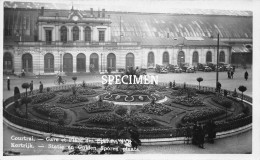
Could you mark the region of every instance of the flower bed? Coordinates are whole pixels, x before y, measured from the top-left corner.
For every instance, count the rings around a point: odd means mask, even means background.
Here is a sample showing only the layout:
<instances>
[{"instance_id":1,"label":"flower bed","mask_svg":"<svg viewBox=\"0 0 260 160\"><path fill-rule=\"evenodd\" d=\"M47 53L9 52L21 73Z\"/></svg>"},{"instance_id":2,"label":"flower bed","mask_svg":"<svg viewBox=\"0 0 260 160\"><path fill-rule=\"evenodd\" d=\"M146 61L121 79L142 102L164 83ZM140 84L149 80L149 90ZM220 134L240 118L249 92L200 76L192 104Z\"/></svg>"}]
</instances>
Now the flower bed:
<instances>
[{"instance_id":1,"label":"flower bed","mask_svg":"<svg viewBox=\"0 0 260 160\"><path fill-rule=\"evenodd\" d=\"M114 104L112 103L102 101L102 102L97 101L97 102L86 104L84 108L87 112L92 113L99 112L110 111L114 110Z\"/></svg>"},{"instance_id":2,"label":"flower bed","mask_svg":"<svg viewBox=\"0 0 260 160\"><path fill-rule=\"evenodd\" d=\"M153 104L149 103L149 104L144 105L142 109L140 110L144 113L157 115L161 116L172 111L173 110L169 108L162 104L158 103Z\"/></svg>"},{"instance_id":3,"label":"flower bed","mask_svg":"<svg viewBox=\"0 0 260 160\"><path fill-rule=\"evenodd\" d=\"M226 106L228 106L229 109L231 107L233 102L229 99L223 96L215 96L211 98L213 102L214 101L216 103L221 105L225 107L225 104L228 103L230 104Z\"/></svg>"},{"instance_id":4,"label":"flower bed","mask_svg":"<svg viewBox=\"0 0 260 160\"><path fill-rule=\"evenodd\" d=\"M47 92L49 93L44 93L38 94L34 96L32 96L32 102L30 103L35 104L40 103L46 101L55 97L55 93L53 92Z\"/></svg>"},{"instance_id":5,"label":"flower bed","mask_svg":"<svg viewBox=\"0 0 260 160\"><path fill-rule=\"evenodd\" d=\"M92 89L88 88L80 88L80 90L79 88L77 92L80 94L85 95L91 95L96 94L96 91Z\"/></svg>"},{"instance_id":6,"label":"flower bed","mask_svg":"<svg viewBox=\"0 0 260 160\"><path fill-rule=\"evenodd\" d=\"M200 98L194 97L189 98L185 96L178 96L180 97L176 97L172 98L172 102L175 103L184 105L192 107L201 106L205 106L205 105Z\"/></svg>"},{"instance_id":7,"label":"flower bed","mask_svg":"<svg viewBox=\"0 0 260 160\"><path fill-rule=\"evenodd\" d=\"M213 117L219 116L220 115L224 113L225 113L225 111L220 109L211 107L212 108L205 108L192 111L185 115L182 119L183 122L193 122L200 121L212 118Z\"/></svg>"},{"instance_id":8,"label":"flower bed","mask_svg":"<svg viewBox=\"0 0 260 160\"><path fill-rule=\"evenodd\" d=\"M153 119L148 116L138 115L140 114L134 114L136 115L131 115L131 119L130 117L131 122L139 126L143 126L145 127L152 126L156 125L156 123Z\"/></svg>"},{"instance_id":9,"label":"flower bed","mask_svg":"<svg viewBox=\"0 0 260 160\"><path fill-rule=\"evenodd\" d=\"M61 107L49 104L39 104L41 105L37 105L33 106L33 109L37 112L41 114L43 114L47 117L49 116L56 119L62 119L64 116L64 112L61 108Z\"/></svg>"},{"instance_id":10,"label":"flower bed","mask_svg":"<svg viewBox=\"0 0 260 160\"><path fill-rule=\"evenodd\" d=\"M86 102L88 101L87 97L76 95L71 94L69 95L65 95L61 96L57 102L63 104L73 104L82 102Z\"/></svg>"},{"instance_id":11,"label":"flower bed","mask_svg":"<svg viewBox=\"0 0 260 160\"><path fill-rule=\"evenodd\" d=\"M122 117L114 113L106 113L102 114L98 114L91 116L88 120L88 122L93 123L106 125L110 125L115 124L122 121Z\"/></svg>"}]
</instances>

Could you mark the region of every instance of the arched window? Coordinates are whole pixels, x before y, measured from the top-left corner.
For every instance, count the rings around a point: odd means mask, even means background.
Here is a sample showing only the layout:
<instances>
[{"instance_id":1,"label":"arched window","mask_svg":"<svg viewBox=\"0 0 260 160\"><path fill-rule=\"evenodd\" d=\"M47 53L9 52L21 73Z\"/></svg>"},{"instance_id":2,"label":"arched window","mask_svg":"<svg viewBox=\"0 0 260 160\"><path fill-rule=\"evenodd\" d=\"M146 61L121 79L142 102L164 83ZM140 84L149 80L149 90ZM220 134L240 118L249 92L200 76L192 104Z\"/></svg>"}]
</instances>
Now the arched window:
<instances>
[{"instance_id":1,"label":"arched window","mask_svg":"<svg viewBox=\"0 0 260 160\"><path fill-rule=\"evenodd\" d=\"M181 50L178 54L178 61L177 62L179 66L182 66L183 63L185 63L185 53L182 51Z\"/></svg>"},{"instance_id":2,"label":"arched window","mask_svg":"<svg viewBox=\"0 0 260 160\"><path fill-rule=\"evenodd\" d=\"M49 53L47 53L46 55L45 53L44 60L44 72L47 73L54 72L54 58L53 54Z\"/></svg>"},{"instance_id":3,"label":"arched window","mask_svg":"<svg viewBox=\"0 0 260 160\"><path fill-rule=\"evenodd\" d=\"M70 53L66 53L65 55L64 53L63 60L63 71L66 72L73 72L73 57Z\"/></svg>"},{"instance_id":4,"label":"arched window","mask_svg":"<svg viewBox=\"0 0 260 160\"><path fill-rule=\"evenodd\" d=\"M99 57L97 53L92 53L90 56L90 71L98 71L99 69Z\"/></svg>"},{"instance_id":5,"label":"arched window","mask_svg":"<svg viewBox=\"0 0 260 160\"><path fill-rule=\"evenodd\" d=\"M225 55L224 51L221 51L219 57L219 62L225 62Z\"/></svg>"},{"instance_id":6,"label":"arched window","mask_svg":"<svg viewBox=\"0 0 260 160\"><path fill-rule=\"evenodd\" d=\"M86 58L85 54L81 53L77 55L77 72L86 72Z\"/></svg>"},{"instance_id":7,"label":"arched window","mask_svg":"<svg viewBox=\"0 0 260 160\"><path fill-rule=\"evenodd\" d=\"M211 62L212 62L212 52L210 51L208 51L206 55L206 63Z\"/></svg>"},{"instance_id":8,"label":"arched window","mask_svg":"<svg viewBox=\"0 0 260 160\"><path fill-rule=\"evenodd\" d=\"M6 70L12 70L13 68L13 62L11 53L7 52L5 53L4 54L4 60L3 69Z\"/></svg>"},{"instance_id":9,"label":"arched window","mask_svg":"<svg viewBox=\"0 0 260 160\"><path fill-rule=\"evenodd\" d=\"M74 26L72 30L73 36L73 41L75 41L79 40L79 28L76 26Z\"/></svg>"},{"instance_id":10,"label":"arched window","mask_svg":"<svg viewBox=\"0 0 260 160\"><path fill-rule=\"evenodd\" d=\"M109 68L113 71L117 70L116 69L116 57L114 53L109 53L107 57L107 68Z\"/></svg>"},{"instance_id":11,"label":"arched window","mask_svg":"<svg viewBox=\"0 0 260 160\"><path fill-rule=\"evenodd\" d=\"M23 55L22 58L22 68L23 68L25 72L32 72L33 70L33 66L32 62L33 64L32 55L29 53L27 53Z\"/></svg>"},{"instance_id":12,"label":"arched window","mask_svg":"<svg viewBox=\"0 0 260 160\"><path fill-rule=\"evenodd\" d=\"M193 52L192 63L195 67L199 61L199 59L198 52L196 51Z\"/></svg>"},{"instance_id":13,"label":"arched window","mask_svg":"<svg viewBox=\"0 0 260 160\"><path fill-rule=\"evenodd\" d=\"M128 53L126 56L126 68L133 67L135 67L135 58L133 53Z\"/></svg>"},{"instance_id":14,"label":"arched window","mask_svg":"<svg viewBox=\"0 0 260 160\"><path fill-rule=\"evenodd\" d=\"M85 30L85 41L90 42L91 40L91 28L90 27L86 27Z\"/></svg>"},{"instance_id":15,"label":"arched window","mask_svg":"<svg viewBox=\"0 0 260 160\"><path fill-rule=\"evenodd\" d=\"M149 52L148 55L148 62L147 67L149 68L152 67L150 68L154 67L154 53L153 52Z\"/></svg>"},{"instance_id":16,"label":"arched window","mask_svg":"<svg viewBox=\"0 0 260 160\"><path fill-rule=\"evenodd\" d=\"M61 41L63 42L67 42L67 28L64 26L62 26L60 30L61 34Z\"/></svg>"},{"instance_id":17,"label":"arched window","mask_svg":"<svg viewBox=\"0 0 260 160\"><path fill-rule=\"evenodd\" d=\"M168 52L164 52L163 55L163 65L168 65L169 63L169 53Z\"/></svg>"}]
</instances>

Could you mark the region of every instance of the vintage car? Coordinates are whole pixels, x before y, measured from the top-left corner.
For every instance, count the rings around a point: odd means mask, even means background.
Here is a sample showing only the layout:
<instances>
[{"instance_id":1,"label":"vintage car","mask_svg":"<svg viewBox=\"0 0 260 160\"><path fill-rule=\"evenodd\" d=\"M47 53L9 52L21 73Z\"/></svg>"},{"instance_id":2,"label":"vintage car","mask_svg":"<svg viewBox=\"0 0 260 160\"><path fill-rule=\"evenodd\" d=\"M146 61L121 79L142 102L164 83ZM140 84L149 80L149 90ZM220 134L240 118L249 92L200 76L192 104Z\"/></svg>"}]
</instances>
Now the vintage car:
<instances>
[{"instance_id":1,"label":"vintage car","mask_svg":"<svg viewBox=\"0 0 260 160\"><path fill-rule=\"evenodd\" d=\"M186 72L187 68L190 67L188 63L183 63L182 65L181 63L181 68L183 72Z\"/></svg>"},{"instance_id":2,"label":"vintage car","mask_svg":"<svg viewBox=\"0 0 260 160\"><path fill-rule=\"evenodd\" d=\"M212 70L212 68L208 66L205 66L203 71L206 72L211 72Z\"/></svg>"},{"instance_id":3,"label":"vintage car","mask_svg":"<svg viewBox=\"0 0 260 160\"><path fill-rule=\"evenodd\" d=\"M182 69L180 67L176 66L174 69L174 73L182 73Z\"/></svg>"},{"instance_id":4,"label":"vintage car","mask_svg":"<svg viewBox=\"0 0 260 160\"><path fill-rule=\"evenodd\" d=\"M197 66L197 70L200 71L204 71L205 66L207 66L207 64L198 63Z\"/></svg>"},{"instance_id":5,"label":"vintage car","mask_svg":"<svg viewBox=\"0 0 260 160\"><path fill-rule=\"evenodd\" d=\"M168 73L168 67L166 66L156 64L156 66L155 71L159 73Z\"/></svg>"},{"instance_id":6,"label":"vintage car","mask_svg":"<svg viewBox=\"0 0 260 160\"><path fill-rule=\"evenodd\" d=\"M214 71L216 70L216 64L211 63L207 63L207 66L211 68L213 72Z\"/></svg>"},{"instance_id":7,"label":"vintage car","mask_svg":"<svg viewBox=\"0 0 260 160\"><path fill-rule=\"evenodd\" d=\"M194 73L195 71L193 66L191 66L186 69L186 73Z\"/></svg>"}]
</instances>

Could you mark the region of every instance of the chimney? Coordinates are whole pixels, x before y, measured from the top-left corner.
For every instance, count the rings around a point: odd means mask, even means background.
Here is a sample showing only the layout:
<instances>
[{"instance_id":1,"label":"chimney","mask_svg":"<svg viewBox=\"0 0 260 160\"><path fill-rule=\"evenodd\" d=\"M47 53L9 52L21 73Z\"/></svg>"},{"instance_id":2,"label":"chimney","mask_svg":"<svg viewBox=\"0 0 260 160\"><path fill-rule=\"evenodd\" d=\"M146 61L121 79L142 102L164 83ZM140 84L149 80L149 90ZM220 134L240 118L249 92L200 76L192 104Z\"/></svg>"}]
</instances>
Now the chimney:
<instances>
[{"instance_id":1,"label":"chimney","mask_svg":"<svg viewBox=\"0 0 260 160\"><path fill-rule=\"evenodd\" d=\"M93 16L93 8L90 8L90 14L92 18Z\"/></svg>"},{"instance_id":2,"label":"chimney","mask_svg":"<svg viewBox=\"0 0 260 160\"><path fill-rule=\"evenodd\" d=\"M98 19L100 16L100 10L98 8Z\"/></svg>"},{"instance_id":3,"label":"chimney","mask_svg":"<svg viewBox=\"0 0 260 160\"><path fill-rule=\"evenodd\" d=\"M105 18L105 9L102 9L102 18Z\"/></svg>"},{"instance_id":4,"label":"chimney","mask_svg":"<svg viewBox=\"0 0 260 160\"><path fill-rule=\"evenodd\" d=\"M40 15L43 16L44 14L44 7L41 7Z\"/></svg>"}]
</instances>

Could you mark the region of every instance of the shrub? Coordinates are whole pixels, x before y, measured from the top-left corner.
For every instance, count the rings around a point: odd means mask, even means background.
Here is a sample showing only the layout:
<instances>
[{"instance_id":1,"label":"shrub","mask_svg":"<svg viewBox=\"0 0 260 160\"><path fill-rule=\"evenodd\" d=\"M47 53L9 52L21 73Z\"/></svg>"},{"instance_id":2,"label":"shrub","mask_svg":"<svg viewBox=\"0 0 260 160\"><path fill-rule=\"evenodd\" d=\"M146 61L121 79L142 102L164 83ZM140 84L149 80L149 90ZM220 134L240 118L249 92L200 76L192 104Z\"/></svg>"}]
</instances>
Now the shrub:
<instances>
[{"instance_id":1,"label":"shrub","mask_svg":"<svg viewBox=\"0 0 260 160\"><path fill-rule=\"evenodd\" d=\"M60 106L56 106L51 104L39 104L41 105L37 105L33 106L33 109L37 112L46 116L46 117L50 117L49 116L56 119L63 119L65 113L64 112L61 108Z\"/></svg>"},{"instance_id":2,"label":"shrub","mask_svg":"<svg viewBox=\"0 0 260 160\"><path fill-rule=\"evenodd\" d=\"M200 109L192 111L185 115L182 119L183 122L194 122L204 120L217 116L221 115L221 114L225 113L225 111L217 108L202 108L204 109Z\"/></svg>"},{"instance_id":3,"label":"shrub","mask_svg":"<svg viewBox=\"0 0 260 160\"><path fill-rule=\"evenodd\" d=\"M98 114L91 116L88 120L88 122L93 123L101 124L106 125L110 125L115 124L121 121L122 121L122 117L121 117L118 115L114 113L106 113L102 114Z\"/></svg>"},{"instance_id":4,"label":"shrub","mask_svg":"<svg viewBox=\"0 0 260 160\"><path fill-rule=\"evenodd\" d=\"M63 104L73 104L83 102L87 102L88 100L88 98L83 96L80 96L76 94L76 95L71 94L69 95L65 95L61 96L57 102Z\"/></svg>"},{"instance_id":5,"label":"shrub","mask_svg":"<svg viewBox=\"0 0 260 160\"><path fill-rule=\"evenodd\" d=\"M24 104L28 104L32 102L32 99L29 97L23 97L21 100L21 104L23 105Z\"/></svg>"},{"instance_id":6,"label":"shrub","mask_svg":"<svg viewBox=\"0 0 260 160\"><path fill-rule=\"evenodd\" d=\"M144 105L142 109L140 110L144 113L158 115L162 116L163 115L172 111L173 110L169 108L162 104L159 103L151 104L152 103Z\"/></svg>"},{"instance_id":7,"label":"shrub","mask_svg":"<svg viewBox=\"0 0 260 160\"><path fill-rule=\"evenodd\" d=\"M56 96L54 92L50 92L46 93L42 93L32 96L32 104L41 103L53 98Z\"/></svg>"},{"instance_id":8,"label":"shrub","mask_svg":"<svg viewBox=\"0 0 260 160\"><path fill-rule=\"evenodd\" d=\"M103 102L98 101L97 102L86 104L84 108L87 112L92 113L98 112L111 111L114 109L114 104L112 103L101 101Z\"/></svg>"},{"instance_id":9,"label":"shrub","mask_svg":"<svg viewBox=\"0 0 260 160\"><path fill-rule=\"evenodd\" d=\"M51 88L49 87L47 87L47 92L50 92L51 90Z\"/></svg>"},{"instance_id":10,"label":"shrub","mask_svg":"<svg viewBox=\"0 0 260 160\"><path fill-rule=\"evenodd\" d=\"M14 104L15 109L16 108L20 108L21 106L18 100L16 100Z\"/></svg>"},{"instance_id":11,"label":"shrub","mask_svg":"<svg viewBox=\"0 0 260 160\"><path fill-rule=\"evenodd\" d=\"M242 110L242 111L245 115L249 115L250 111L249 107L248 106L244 106Z\"/></svg>"},{"instance_id":12,"label":"shrub","mask_svg":"<svg viewBox=\"0 0 260 160\"><path fill-rule=\"evenodd\" d=\"M15 111L18 117L22 118L26 118L26 114L22 112L20 108L16 108Z\"/></svg>"},{"instance_id":13,"label":"shrub","mask_svg":"<svg viewBox=\"0 0 260 160\"><path fill-rule=\"evenodd\" d=\"M75 77L72 77L73 82L74 80L74 85L75 83L77 79L78 78L74 76Z\"/></svg>"},{"instance_id":14,"label":"shrub","mask_svg":"<svg viewBox=\"0 0 260 160\"><path fill-rule=\"evenodd\" d=\"M200 98L195 97L187 98L189 97L180 96L178 97L176 97L172 98L172 102L188 106L192 107L199 106L205 106L205 105Z\"/></svg>"},{"instance_id":15,"label":"shrub","mask_svg":"<svg viewBox=\"0 0 260 160\"><path fill-rule=\"evenodd\" d=\"M213 98L212 96L212 100L216 103L219 104L224 107L229 108L231 107L233 102L227 98L222 96L214 96Z\"/></svg>"},{"instance_id":16,"label":"shrub","mask_svg":"<svg viewBox=\"0 0 260 160\"><path fill-rule=\"evenodd\" d=\"M154 126L156 123L153 119L148 116L138 115L140 114L134 114L136 115L132 115L130 119L131 123L136 125L139 126L143 126L147 127L150 126Z\"/></svg>"},{"instance_id":17,"label":"shrub","mask_svg":"<svg viewBox=\"0 0 260 160\"><path fill-rule=\"evenodd\" d=\"M127 109L127 108L121 106L117 108L115 112L117 114L121 116L125 116L126 115L128 110Z\"/></svg>"},{"instance_id":18,"label":"shrub","mask_svg":"<svg viewBox=\"0 0 260 160\"><path fill-rule=\"evenodd\" d=\"M221 101L223 102L220 104L226 108L231 108L232 104L232 101L228 100L223 100L225 101Z\"/></svg>"},{"instance_id":19,"label":"shrub","mask_svg":"<svg viewBox=\"0 0 260 160\"><path fill-rule=\"evenodd\" d=\"M16 99L20 99L20 92L18 87L15 87L14 90L14 95Z\"/></svg>"}]
</instances>

